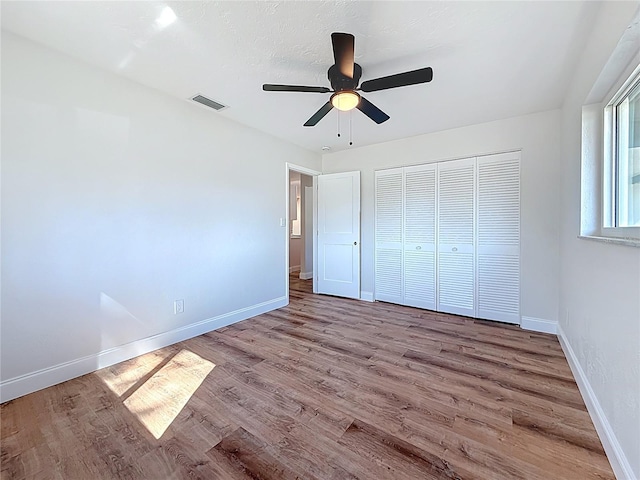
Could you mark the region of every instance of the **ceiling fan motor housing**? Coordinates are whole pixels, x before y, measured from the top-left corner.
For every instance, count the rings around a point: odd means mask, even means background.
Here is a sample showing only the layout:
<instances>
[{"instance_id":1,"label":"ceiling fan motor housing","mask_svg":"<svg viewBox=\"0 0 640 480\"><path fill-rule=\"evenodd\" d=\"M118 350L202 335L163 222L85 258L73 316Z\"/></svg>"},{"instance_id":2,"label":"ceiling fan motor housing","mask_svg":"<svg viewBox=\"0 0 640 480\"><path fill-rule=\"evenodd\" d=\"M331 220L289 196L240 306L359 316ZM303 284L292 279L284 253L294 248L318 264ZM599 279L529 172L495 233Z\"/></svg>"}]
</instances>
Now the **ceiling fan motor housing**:
<instances>
[{"instance_id":1,"label":"ceiling fan motor housing","mask_svg":"<svg viewBox=\"0 0 640 480\"><path fill-rule=\"evenodd\" d=\"M338 92L348 90L355 90L357 87L362 74L362 70L361 66L354 62L353 79L347 76L342 74L336 65L331 66L328 71L328 78L334 91Z\"/></svg>"}]
</instances>

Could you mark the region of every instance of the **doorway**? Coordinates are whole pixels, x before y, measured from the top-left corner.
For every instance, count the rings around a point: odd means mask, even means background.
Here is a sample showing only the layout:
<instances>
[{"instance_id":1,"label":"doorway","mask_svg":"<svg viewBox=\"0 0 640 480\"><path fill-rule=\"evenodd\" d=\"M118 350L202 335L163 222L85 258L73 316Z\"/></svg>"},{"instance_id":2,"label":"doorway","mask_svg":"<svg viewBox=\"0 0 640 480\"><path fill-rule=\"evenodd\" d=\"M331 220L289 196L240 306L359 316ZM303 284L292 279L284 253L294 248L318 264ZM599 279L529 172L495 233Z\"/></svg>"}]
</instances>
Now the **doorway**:
<instances>
[{"instance_id":1,"label":"doorway","mask_svg":"<svg viewBox=\"0 0 640 480\"><path fill-rule=\"evenodd\" d=\"M301 192L300 217L305 210L309 212L309 199L312 199L311 211L312 221L304 217L299 227L301 234L311 228L311 235L307 234L301 248L300 267L303 277L312 277L312 292L356 299L360 298L360 171L325 174L287 163L286 168L286 220L281 218L281 226L286 226L286 294L288 300L291 273L296 272L297 262L297 251L290 252L294 222L298 218L297 191ZM300 188L296 191L293 187L298 177L300 173ZM312 189L308 188L308 179L301 181L305 176L311 178Z\"/></svg>"},{"instance_id":2,"label":"doorway","mask_svg":"<svg viewBox=\"0 0 640 480\"><path fill-rule=\"evenodd\" d=\"M316 292L313 288L316 268L314 268L316 243L314 234L316 222L316 208L315 204L316 178L320 173L306 168L287 163L286 214L286 225L287 229L286 242L286 291L288 297L290 289L295 291Z\"/></svg>"}]
</instances>

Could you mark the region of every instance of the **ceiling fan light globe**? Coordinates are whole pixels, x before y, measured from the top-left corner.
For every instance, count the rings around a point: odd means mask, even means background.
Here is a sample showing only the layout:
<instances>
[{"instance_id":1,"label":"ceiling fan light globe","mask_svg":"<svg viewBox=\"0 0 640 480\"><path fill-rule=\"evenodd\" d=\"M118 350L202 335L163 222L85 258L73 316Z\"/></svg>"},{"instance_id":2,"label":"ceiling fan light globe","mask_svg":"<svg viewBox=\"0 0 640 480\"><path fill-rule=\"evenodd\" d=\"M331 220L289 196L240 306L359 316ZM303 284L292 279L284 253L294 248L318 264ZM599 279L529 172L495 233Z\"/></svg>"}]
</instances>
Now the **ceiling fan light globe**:
<instances>
[{"instance_id":1,"label":"ceiling fan light globe","mask_svg":"<svg viewBox=\"0 0 640 480\"><path fill-rule=\"evenodd\" d=\"M349 111L357 107L360 101L360 95L353 91L342 91L336 93L332 95L331 100L331 104L337 109L341 111Z\"/></svg>"}]
</instances>

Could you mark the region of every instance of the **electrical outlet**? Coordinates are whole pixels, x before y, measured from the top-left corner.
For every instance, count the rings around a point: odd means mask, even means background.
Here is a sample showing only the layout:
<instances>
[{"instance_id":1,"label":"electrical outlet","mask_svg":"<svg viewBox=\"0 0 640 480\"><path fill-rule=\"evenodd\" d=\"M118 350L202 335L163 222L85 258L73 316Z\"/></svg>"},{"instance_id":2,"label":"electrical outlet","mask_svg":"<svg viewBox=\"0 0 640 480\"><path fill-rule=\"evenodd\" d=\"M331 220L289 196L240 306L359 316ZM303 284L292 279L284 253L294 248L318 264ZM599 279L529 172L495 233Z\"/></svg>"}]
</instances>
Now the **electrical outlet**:
<instances>
[{"instance_id":1,"label":"electrical outlet","mask_svg":"<svg viewBox=\"0 0 640 480\"><path fill-rule=\"evenodd\" d=\"M174 314L179 314L184 313L184 300L180 299L181 300L175 300L174 303Z\"/></svg>"}]
</instances>

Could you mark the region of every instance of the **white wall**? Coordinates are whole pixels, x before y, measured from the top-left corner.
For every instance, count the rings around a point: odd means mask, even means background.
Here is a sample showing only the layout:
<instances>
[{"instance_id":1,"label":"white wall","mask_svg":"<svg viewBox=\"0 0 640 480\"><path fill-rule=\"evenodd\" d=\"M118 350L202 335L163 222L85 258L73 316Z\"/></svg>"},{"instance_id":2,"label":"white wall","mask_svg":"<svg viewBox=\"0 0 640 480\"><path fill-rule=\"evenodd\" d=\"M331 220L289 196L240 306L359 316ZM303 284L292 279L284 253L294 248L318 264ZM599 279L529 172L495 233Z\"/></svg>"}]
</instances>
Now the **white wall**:
<instances>
[{"instance_id":1,"label":"white wall","mask_svg":"<svg viewBox=\"0 0 640 480\"><path fill-rule=\"evenodd\" d=\"M313 272L313 197L312 193L313 177L303 174L301 177L301 194L302 196L301 209L303 217L302 230L302 236L303 242L301 256L301 273L306 279L310 279Z\"/></svg>"},{"instance_id":2,"label":"white wall","mask_svg":"<svg viewBox=\"0 0 640 480\"><path fill-rule=\"evenodd\" d=\"M301 265L301 261L303 244L303 240L300 236L295 238L290 238L289 251L289 263L290 271L293 267L293 271L300 271Z\"/></svg>"},{"instance_id":3,"label":"white wall","mask_svg":"<svg viewBox=\"0 0 640 480\"><path fill-rule=\"evenodd\" d=\"M562 175L561 290L560 324L563 337L575 356L574 360L584 376L583 380L592 392L592 400L604 418L594 418L618 478L640 478L640 248L602 243L596 241L577 238L580 230L581 111L582 107L625 30L630 23L638 7L637 2L619 3L604 2L589 42L585 47L562 111ZM597 412L591 407L592 416Z\"/></svg>"},{"instance_id":4,"label":"white wall","mask_svg":"<svg viewBox=\"0 0 640 480\"><path fill-rule=\"evenodd\" d=\"M227 120L221 114L165 95L4 32L2 36L2 310L1 372L3 400L92 369L181 337L189 336L279 305L285 300L285 240L288 230L278 224L286 215L285 195L286 161L320 170L320 156ZM185 299L185 314L173 315L173 300ZM30 374L67 362L59 368ZM147 342L130 344L151 337Z\"/></svg>"},{"instance_id":5,"label":"white wall","mask_svg":"<svg viewBox=\"0 0 640 480\"><path fill-rule=\"evenodd\" d=\"M302 219L303 215L301 210L300 218L297 218L297 197L301 197L300 174L299 172L289 171L289 183L290 223L289 230L292 231L293 221L295 220L300 222L300 231L302 234ZM289 266L290 272L292 268L296 271L300 271L303 242L301 236L289 237Z\"/></svg>"},{"instance_id":6,"label":"white wall","mask_svg":"<svg viewBox=\"0 0 640 480\"><path fill-rule=\"evenodd\" d=\"M337 152L323 156L323 173L357 170L361 170L361 256L361 287L363 292L374 292L374 170L521 149L521 201L522 219L521 224L522 316L557 322L559 278L559 192L560 112L556 110L413 137L392 142Z\"/></svg>"}]
</instances>

